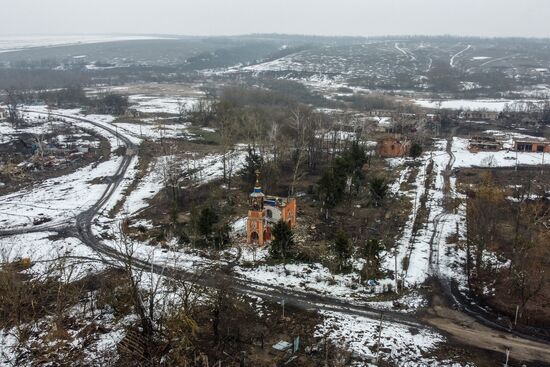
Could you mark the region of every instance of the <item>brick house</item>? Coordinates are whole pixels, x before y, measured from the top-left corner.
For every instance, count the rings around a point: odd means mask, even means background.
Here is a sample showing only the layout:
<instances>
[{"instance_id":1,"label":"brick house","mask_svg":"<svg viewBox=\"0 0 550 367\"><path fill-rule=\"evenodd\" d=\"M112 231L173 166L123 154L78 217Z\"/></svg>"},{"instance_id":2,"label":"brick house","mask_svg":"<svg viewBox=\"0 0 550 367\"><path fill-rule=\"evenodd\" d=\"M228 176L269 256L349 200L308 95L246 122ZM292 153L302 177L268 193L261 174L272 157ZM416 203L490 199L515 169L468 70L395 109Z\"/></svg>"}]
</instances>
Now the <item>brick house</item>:
<instances>
[{"instance_id":1,"label":"brick house","mask_svg":"<svg viewBox=\"0 0 550 367\"><path fill-rule=\"evenodd\" d=\"M378 142L377 147L377 152L379 156L384 158L393 157L402 157L408 155L411 144L410 140L401 140L394 137L386 137Z\"/></svg>"}]
</instances>

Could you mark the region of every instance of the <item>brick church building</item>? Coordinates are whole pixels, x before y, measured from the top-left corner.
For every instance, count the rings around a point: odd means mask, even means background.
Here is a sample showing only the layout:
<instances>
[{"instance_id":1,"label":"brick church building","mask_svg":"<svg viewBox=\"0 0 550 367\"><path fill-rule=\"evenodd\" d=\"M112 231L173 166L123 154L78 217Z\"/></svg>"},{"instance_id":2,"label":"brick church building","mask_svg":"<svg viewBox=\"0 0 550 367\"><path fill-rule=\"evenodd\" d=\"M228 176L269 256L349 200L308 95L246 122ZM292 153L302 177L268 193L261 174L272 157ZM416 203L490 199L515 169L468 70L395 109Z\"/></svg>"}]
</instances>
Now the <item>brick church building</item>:
<instances>
[{"instance_id":1,"label":"brick church building","mask_svg":"<svg viewBox=\"0 0 550 367\"><path fill-rule=\"evenodd\" d=\"M258 176L253 192L250 194L249 203L250 207L248 212L247 225L247 243L252 244L262 245L272 240L271 227L280 220L287 222L292 229L296 224L296 213L297 207L295 198L284 198L273 196L269 196L264 194L260 185Z\"/></svg>"}]
</instances>

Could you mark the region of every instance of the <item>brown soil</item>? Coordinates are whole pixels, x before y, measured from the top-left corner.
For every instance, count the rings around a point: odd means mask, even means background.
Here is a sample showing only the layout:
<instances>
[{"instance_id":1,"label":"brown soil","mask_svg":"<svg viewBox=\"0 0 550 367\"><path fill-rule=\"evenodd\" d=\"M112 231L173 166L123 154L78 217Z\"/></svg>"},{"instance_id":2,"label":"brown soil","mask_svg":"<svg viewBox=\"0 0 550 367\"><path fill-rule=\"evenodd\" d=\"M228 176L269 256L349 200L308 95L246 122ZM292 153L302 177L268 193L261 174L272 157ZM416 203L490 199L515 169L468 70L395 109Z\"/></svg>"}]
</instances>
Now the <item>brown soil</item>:
<instances>
[{"instance_id":1,"label":"brown soil","mask_svg":"<svg viewBox=\"0 0 550 367\"><path fill-rule=\"evenodd\" d=\"M527 364L532 366L532 362L542 362L550 365L550 344L546 344L520 338L508 333L495 331L477 323L474 319L460 312L448 308L443 300L436 295L433 300L433 304L424 317L425 321L447 334L452 340L461 344L483 349L491 352L495 352L503 356L503 362L506 349L510 349L510 357L519 363L518 364L530 362Z\"/></svg>"},{"instance_id":2,"label":"brown soil","mask_svg":"<svg viewBox=\"0 0 550 367\"><path fill-rule=\"evenodd\" d=\"M473 291L477 294L478 300L513 321L515 315L516 306L521 304L516 287L511 281L511 275L508 266L498 269L488 268L478 272L472 280ZM458 184L465 188L481 184L489 175L492 183L506 190L506 195L513 195L513 186L520 185L531 187L532 192L540 193L545 191L550 180L550 168L542 175L539 167L521 167L517 171L513 168L509 169L469 169L461 170L458 174ZM524 324L541 328L550 326L550 270L548 266L550 263L546 262L545 278L542 285L542 290L535 296L530 298L524 309L520 311L518 323ZM514 219L515 213L515 204L503 207L501 217L499 218L497 235L488 245L488 250L503 256L503 260L513 258ZM537 248L537 253L544 259L550 258L550 248L541 243ZM534 233L539 234L548 230L540 225L537 230L533 229ZM494 289L493 294L488 294L486 290L488 284L490 289ZM550 209L546 201L546 210Z\"/></svg>"}]
</instances>

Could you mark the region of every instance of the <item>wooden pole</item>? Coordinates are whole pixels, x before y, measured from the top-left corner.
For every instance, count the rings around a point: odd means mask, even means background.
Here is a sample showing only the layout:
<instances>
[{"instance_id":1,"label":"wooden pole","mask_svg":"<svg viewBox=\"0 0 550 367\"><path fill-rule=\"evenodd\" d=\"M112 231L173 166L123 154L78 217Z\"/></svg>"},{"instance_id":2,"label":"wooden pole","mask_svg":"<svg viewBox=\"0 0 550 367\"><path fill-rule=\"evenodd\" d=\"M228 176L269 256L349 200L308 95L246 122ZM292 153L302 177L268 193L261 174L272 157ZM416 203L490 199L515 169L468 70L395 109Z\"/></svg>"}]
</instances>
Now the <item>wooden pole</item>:
<instances>
[{"instance_id":1,"label":"wooden pole","mask_svg":"<svg viewBox=\"0 0 550 367\"><path fill-rule=\"evenodd\" d=\"M508 364L510 351L507 347L506 352L506 360L504 366L504 367L508 367Z\"/></svg>"},{"instance_id":2,"label":"wooden pole","mask_svg":"<svg viewBox=\"0 0 550 367\"><path fill-rule=\"evenodd\" d=\"M380 316L379 332L378 336L377 349L377 355L376 359L377 361L377 365L379 364L380 350L381 339L382 327L383 313L381 313Z\"/></svg>"},{"instance_id":3,"label":"wooden pole","mask_svg":"<svg viewBox=\"0 0 550 367\"><path fill-rule=\"evenodd\" d=\"M394 253L394 259L395 275L394 273L395 279L395 290L397 294L399 293L398 286L398 275L397 258L397 248Z\"/></svg>"},{"instance_id":4,"label":"wooden pole","mask_svg":"<svg viewBox=\"0 0 550 367\"><path fill-rule=\"evenodd\" d=\"M328 345L327 338L325 335L325 366L328 366Z\"/></svg>"},{"instance_id":5,"label":"wooden pole","mask_svg":"<svg viewBox=\"0 0 550 367\"><path fill-rule=\"evenodd\" d=\"M545 152L543 147L542 158L541 171L541 175L545 174L544 173L544 164Z\"/></svg>"}]
</instances>

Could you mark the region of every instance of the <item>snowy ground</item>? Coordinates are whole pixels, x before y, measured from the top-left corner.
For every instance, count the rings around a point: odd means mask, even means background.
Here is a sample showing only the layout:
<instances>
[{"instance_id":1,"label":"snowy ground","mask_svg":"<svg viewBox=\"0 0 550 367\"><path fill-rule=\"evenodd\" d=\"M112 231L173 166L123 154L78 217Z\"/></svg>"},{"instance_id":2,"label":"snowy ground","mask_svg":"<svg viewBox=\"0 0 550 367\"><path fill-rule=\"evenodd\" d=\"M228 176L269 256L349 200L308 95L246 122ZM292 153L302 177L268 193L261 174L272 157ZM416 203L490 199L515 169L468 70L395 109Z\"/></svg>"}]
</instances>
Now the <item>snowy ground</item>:
<instances>
[{"instance_id":1,"label":"snowy ground","mask_svg":"<svg viewBox=\"0 0 550 367\"><path fill-rule=\"evenodd\" d=\"M463 110L484 110L501 112L509 105L516 103L524 103L528 102L539 103L543 103L545 100L522 100L496 99L489 99L485 100L481 99L475 100L414 100L414 103L422 107L436 109L440 108L444 109Z\"/></svg>"},{"instance_id":2,"label":"snowy ground","mask_svg":"<svg viewBox=\"0 0 550 367\"><path fill-rule=\"evenodd\" d=\"M478 167L512 167L518 165L541 165L545 154L532 152L518 152L511 150L504 150L493 152L481 152L473 153L468 150L469 143L468 139L454 137L452 151L456 158L456 163L452 166L455 168ZM550 160L547 156L543 164L550 165ZM511 146L511 140L508 140L505 145Z\"/></svg>"},{"instance_id":3,"label":"snowy ground","mask_svg":"<svg viewBox=\"0 0 550 367\"><path fill-rule=\"evenodd\" d=\"M219 154L211 154L204 156L195 156L190 153L183 156L161 156L153 160L142 179L140 179L135 189L125 195L123 212L118 215L118 219L121 219L134 216L142 210L150 205L151 201L160 191L165 185L166 173L174 164L178 166L180 171L189 173L184 176L192 185L200 185L221 178L223 174L223 169L222 156ZM112 199L107 203L103 209L103 213L108 213L110 209L114 206L131 183L136 173L134 164L131 164L123 182L118 189L119 195L115 193ZM245 153L241 147L236 147L236 149L228 154L228 162L232 162L235 167L240 167L244 161Z\"/></svg>"},{"instance_id":4,"label":"snowy ground","mask_svg":"<svg viewBox=\"0 0 550 367\"><path fill-rule=\"evenodd\" d=\"M392 254L387 254L384 259L384 266L387 270L394 271L396 262L395 258L397 255L397 264L399 279L402 279L406 285L412 285L422 283L425 277L425 273L427 269L425 258L426 254L426 250L425 246L413 242L413 225L415 221L418 210L420 198L423 192L423 186L426 179L426 171L430 154L426 153L420 159L420 165L414 182L410 191L402 193L411 201L412 209L408 219L403 229L403 233L396 245L396 252ZM404 182L408 176L412 173L412 169L405 169L397 182ZM406 271L403 266L405 257L409 259L409 265ZM391 187L392 191L400 189L397 183Z\"/></svg>"},{"instance_id":5,"label":"snowy ground","mask_svg":"<svg viewBox=\"0 0 550 367\"><path fill-rule=\"evenodd\" d=\"M63 281L74 281L83 277L90 273L98 272L104 268L100 258L88 247L76 238L71 237L65 238L56 238L55 233L49 232L37 232L10 236L2 238L0 242L0 262L12 262L24 258L30 259L33 265L25 272L39 277L45 274L49 274L52 276L60 276Z\"/></svg>"},{"instance_id":6,"label":"snowy ground","mask_svg":"<svg viewBox=\"0 0 550 367\"><path fill-rule=\"evenodd\" d=\"M97 165L92 164L82 168L71 174L61 177L47 180L27 189L0 197L0 223L5 230L32 226L34 220L47 216L53 220L46 225L59 224L73 222L76 215L89 208L99 200L107 185L104 180L101 184L96 180L108 179L115 173L123 157L113 157L112 159Z\"/></svg>"},{"instance_id":7,"label":"snowy ground","mask_svg":"<svg viewBox=\"0 0 550 367\"><path fill-rule=\"evenodd\" d=\"M143 139L159 140L165 138L178 139L185 139L190 140L197 137L187 131L190 126L190 123L178 124L161 124L154 121L143 120L143 123L116 123L116 126L127 134L136 138Z\"/></svg>"},{"instance_id":8,"label":"snowy ground","mask_svg":"<svg viewBox=\"0 0 550 367\"><path fill-rule=\"evenodd\" d=\"M130 324L131 319L117 320L112 313L97 312L93 316L89 311L83 319L87 321L82 326L75 322L76 329L68 328L63 342L66 343L66 348L60 348L58 344L56 360L63 360L63 353L82 352L86 365L95 366L108 365L112 360L118 344L123 338L125 334L125 326ZM37 321L32 327L28 325L0 331L0 364L4 366L36 366L36 361L29 357L31 349L36 348L40 345L52 347L54 343L49 333L54 332L54 316L48 316ZM87 337L91 333L86 329L91 325L101 325L100 333L94 334L91 338ZM72 314L79 316L83 314L80 305L73 309ZM25 335L26 327L30 327L31 335Z\"/></svg>"},{"instance_id":9,"label":"snowy ground","mask_svg":"<svg viewBox=\"0 0 550 367\"><path fill-rule=\"evenodd\" d=\"M53 35L47 36L17 36L4 36L0 37L0 53L15 51L36 47L47 47L67 45L72 45L96 43L121 41L132 40L138 40L161 39L166 37L152 36L141 36L129 35L125 36L107 35L69 35L57 36Z\"/></svg>"},{"instance_id":10,"label":"snowy ground","mask_svg":"<svg viewBox=\"0 0 550 367\"><path fill-rule=\"evenodd\" d=\"M479 163L488 155L477 153L471 153L467 150L468 140L455 137L451 143L451 149L457 160L452 159L446 151L447 142L443 140L435 141L435 151L426 153L422 157L423 165L414 183L415 189L405 194L413 204L413 210L405 227L402 238L398 243L398 268L402 278L409 285L421 284L430 275L437 274L455 281L460 285L464 284L464 276L460 268L465 260L465 252L454 243L447 243L447 237L458 235L459 240L464 238L465 228L465 209L464 205L459 206L455 212L446 212L442 205L444 198L445 185L443 173L448 164L451 169L458 167L483 166ZM431 157L434 162L434 179L426 191L427 197L426 207L430 208L427 221L417 233L416 237L412 237L412 229L420 196L424 192L425 168ZM456 191L456 177L450 177L449 182L448 194L450 198L463 197ZM391 271L394 267L394 257L389 255L386 259L385 267ZM407 270L403 269L403 257L408 257L409 266ZM398 181L404 181L409 171L405 170ZM521 159L522 164L529 164L524 155ZM428 262L432 251L432 263ZM502 159L503 165L509 161Z\"/></svg>"},{"instance_id":11,"label":"snowy ground","mask_svg":"<svg viewBox=\"0 0 550 367\"><path fill-rule=\"evenodd\" d=\"M25 228L39 229L41 227L50 227L73 223L76 215L88 209L98 201L123 160L121 156L111 155L105 162L90 164L72 173L64 176L43 181L23 190L0 197L0 225L4 231ZM46 271L48 262L58 257L67 257L72 260L80 257L97 260L89 249L74 238L58 239L53 239L50 233L38 232L4 238L0 241L0 246L9 260L21 257L28 257L44 266L34 265L32 271ZM112 143L116 143L116 137L102 129L88 123L70 119L66 119L68 123L89 129L94 129ZM103 124L109 124L113 117L108 116L88 116L93 120ZM31 120L36 119L43 125L47 125L46 121L37 119L38 113L25 113ZM44 219L49 218L48 222L38 225L34 225L35 221ZM60 113L77 115L78 111L54 111ZM82 268L87 268L88 260L79 259ZM135 174L135 170L129 169L129 175ZM41 129L45 127L37 125L33 129Z\"/></svg>"},{"instance_id":12,"label":"snowy ground","mask_svg":"<svg viewBox=\"0 0 550 367\"><path fill-rule=\"evenodd\" d=\"M460 278L460 272L453 271L462 260L464 254L454 245L445 243L448 236L456 234L457 222L460 236L463 231L463 218L462 207L455 213L447 213L442 206L445 187L443 172L449 163L453 168L459 164L458 156L454 164L446 150L447 144L446 140L436 140L434 144L434 150L430 152L425 152L420 159L421 166L410 191L402 193L410 200L413 209L405 226L402 235L397 244L397 264L399 276L407 286L414 286L423 283L428 276L437 272L442 272L456 279ZM430 209L427 220L414 236L413 231L413 226L420 204L420 197L426 193L426 207ZM397 182L391 187L392 192L399 190L400 183L405 181L412 172L412 168L404 168ZM433 158L433 183L431 180L427 189L425 188L426 174L426 168L429 163ZM389 270L395 270L395 254L386 254L384 267ZM450 197L456 197L455 179L451 177L449 192ZM456 137L450 150L463 152L463 145L457 144ZM397 165L403 163L403 159L393 159L391 165ZM404 267L404 258L408 258L408 268ZM470 156L464 162L472 162ZM432 263L428 262L432 251Z\"/></svg>"},{"instance_id":13,"label":"snowy ground","mask_svg":"<svg viewBox=\"0 0 550 367\"><path fill-rule=\"evenodd\" d=\"M25 124L15 128L12 124L7 121L0 121L0 144L6 143L12 140L21 134L43 135L52 132L54 129L67 126L67 123L62 121L55 121L47 122L47 116L43 114L26 112L21 115L25 120Z\"/></svg>"},{"instance_id":14,"label":"snowy ground","mask_svg":"<svg viewBox=\"0 0 550 367\"><path fill-rule=\"evenodd\" d=\"M198 103L198 98L182 97L178 98L174 97L164 97L141 95L131 95L128 100L132 105L132 107L138 111L146 113L165 113L179 115L180 109L182 105L188 110Z\"/></svg>"},{"instance_id":15,"label":"snowy ground","mask_svg":"<svg viewBox=\"0 0 550 367\"><path fill-rule=\"evenodd\" d=\"M108 140L111 147L111 151L115 151L124 144L116 133L114 134L110 133L103 129L93 124L86 122L68 118L59 117L60 121L58 124L66 124L78 126L95 132ZM94 114L86 115L82 114L81 109L58 109L52 111L53 114L57 114L69 116L76 118L82 118L90 120L96 123L112 129L116 129L111 123L115 120L115 116ZM44 131L48 126L37 117L39 116L46 118L48 113L48 109L46 105L31 105L23 107L32 112L24 112L23 117L27 120L34 121L38 124L43 124L37 126L38 131ZM127 136L132 143L138 144L142 141L137 137L131 136ZM53 116L58 119L58 116Z\"/></svg>"},{"instance_id":16,"label":"snowy ground","mask_svg":"<svg viewBox=\"0 0 550 367\"><path fill-rule=\"evenodd\" d=\"M391 323L386 323L382 318L382 330L379 334L380 321L362 317L346 315L334 312L321 311L325 318L324 322L317 326L315 337L326 337L335 344L343 347L362 359L374 361L377 356L378 348L376 344L380 335L380 359L389 360L400 366L425 366L430 365L445 366L453 364L437 361L423 356L445 341L444 337L434 332L426 330L420 330ZM364 366L364 363L358 363L354 366Z\"/></svg>"}]
</instances>

